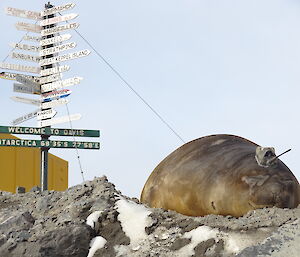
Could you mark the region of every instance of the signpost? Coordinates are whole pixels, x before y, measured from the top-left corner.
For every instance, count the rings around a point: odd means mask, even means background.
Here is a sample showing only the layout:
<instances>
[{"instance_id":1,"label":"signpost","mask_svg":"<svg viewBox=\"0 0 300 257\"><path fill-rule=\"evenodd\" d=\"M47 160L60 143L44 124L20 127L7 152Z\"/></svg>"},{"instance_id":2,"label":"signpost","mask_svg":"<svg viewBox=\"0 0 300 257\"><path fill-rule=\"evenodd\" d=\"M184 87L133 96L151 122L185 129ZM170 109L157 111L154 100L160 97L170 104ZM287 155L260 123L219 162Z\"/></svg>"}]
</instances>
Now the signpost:
<instances>
[{"instance_id":1,"label":"signpost","mask_svg":"<svg viewBox=\"0 0 300 257\"><path fill-rule=\"evenodd\" d=\"M83 78L77 76L63 80L61 73L69 70L71 66L67 65L60 66L59 63L87 56L91 53L88 49L82 50L76 52L60 55L60 52L72 49L76 47L76 42L61 43L71 38L70 34L59 35L60 32L78 28L79 23L69 23L68 21L75 19L78 15L73 13L60 16L55 14L65 11L70 10L76 5L74 3L70 3L56 7L48 3L42 13L18 9L10 7L6 8L6 13L9 15L36 20L39 25L30 23L20 22L16 23L16 29L37 33L38 36L25 35L23 39L29 41L38 42L39 46L17 43L11 43L12 48L23 51L35 52L39 55L31 55L26 53L12 52L11 57L18 60L38 62L39 67L26 66L17 64L4 63L0 63L0 68L25 72L36 73L40 75L40 77L23 74L4 72L0 72L0 78L15 80L19 81L13 85L13 91L18 93L35 94L39 95L39 99L34 99L15 96L10 97L15 101L39 106L39 109L13 120L12 124L17 125L35 117L37 118L39 127L0 126L0 133L35 135L41 136L41 140L19 139L0 139L0 146L27 147L39 147L41 150L41 190L47 190L48 170L48 150L52 148L87 149L100 149L100 142L85 142L49 140L50 136L94 137L100 137L100 130L69 129L63 128L51 128L52 125L74 121L81 119L81 114L75 114L53 118L57 113L53 108L57 106L64 105L70 101L66 99L73 91L64 88L74 85L79 84ZM67 24L56 26L61 22L67 22Z\"/></svg>"}]
</instances>

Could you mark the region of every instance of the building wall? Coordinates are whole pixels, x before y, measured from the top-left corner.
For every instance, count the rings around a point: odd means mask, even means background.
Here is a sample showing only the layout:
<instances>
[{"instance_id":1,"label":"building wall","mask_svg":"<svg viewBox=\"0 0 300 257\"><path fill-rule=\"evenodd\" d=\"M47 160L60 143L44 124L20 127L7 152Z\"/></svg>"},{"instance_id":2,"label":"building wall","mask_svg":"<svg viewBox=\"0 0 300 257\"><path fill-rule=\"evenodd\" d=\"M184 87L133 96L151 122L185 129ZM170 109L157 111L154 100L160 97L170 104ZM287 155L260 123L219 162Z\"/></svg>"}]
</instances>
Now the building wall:
<instances>
[{"instance_id":1,"label":"building wall","mask_svg":"<svg viewBox=\"0 0 300 257\"><path fill-rule=\"evenodd\" d=\"M40 186L40 148L18 147L0 147L0 191L16 192L16 187L21 186L26 188L26 192L30 190L34 186ZM48 179L48 189L53 190L62 191L68 189L68 162L54 155L49 154ZM18 138L8 134L0 134L0 139L7 138Z\"/></svg>"}]
</instances>

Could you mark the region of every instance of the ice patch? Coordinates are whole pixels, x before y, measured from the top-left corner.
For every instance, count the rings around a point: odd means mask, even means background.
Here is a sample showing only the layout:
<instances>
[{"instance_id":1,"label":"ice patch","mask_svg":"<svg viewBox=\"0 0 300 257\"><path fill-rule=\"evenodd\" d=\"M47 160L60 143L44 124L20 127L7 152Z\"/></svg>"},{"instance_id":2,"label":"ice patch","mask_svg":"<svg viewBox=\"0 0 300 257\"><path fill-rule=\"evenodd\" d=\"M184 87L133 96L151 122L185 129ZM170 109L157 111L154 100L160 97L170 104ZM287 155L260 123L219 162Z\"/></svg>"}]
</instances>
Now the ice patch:
<instances>
[{"instance_id":1,"label":"ice patch","mask_svg":"<svg viewBox=\"0 0 300 257\"><path fill-rule=\"evenodd\" d=\"M145 227L152 225L152 219L148 215L152 213L146 207L124 199L121 199L116 202L117 211L119 212L118 219L124 232L130 239L130 244L133 250L138 246L139 242L147 238L147 235L145 231Z\"/></svg>"},{"instance_id":2,"label":"ice patch","mask_svg":"<svg viewBox=\"0 0 300 257\"><path fill-rule=\"evenodd\" d=\"M219 231L218 229L213 229L207 226L201 226L197 228L185 233L183 236L183 238L191 239L191 243L183 247L177 251L177 256L184 257L193 256L195 253L194 248L200 243L209 239L214 238L217 242L216 238Z\"/></svg>"},{"instance_id":3,"label":"ice patch","mask_svg":"<svg viewBox=\"0 0 300 257\"><path fill-rule=\"evenodd\" d=\"M93 238L90 243L90 249L87 257L93 257L95 253L98 249L100 249L106 244L107 240L100 236L96 236L98 237Z\"/></svg>"},{"instance_id":4,"label":"ice patch","mask_svg":"<svg viewBox=\"0 0 300 257\"><path fill-rule=\"evenodd\" d=\"M92 228L94 229L95 227L96 222L98 222L98 218L99 218L102 212L103 211L96 211L92 213L87 217L86 224L88 225Z\"/></svg>"}]
</instances>

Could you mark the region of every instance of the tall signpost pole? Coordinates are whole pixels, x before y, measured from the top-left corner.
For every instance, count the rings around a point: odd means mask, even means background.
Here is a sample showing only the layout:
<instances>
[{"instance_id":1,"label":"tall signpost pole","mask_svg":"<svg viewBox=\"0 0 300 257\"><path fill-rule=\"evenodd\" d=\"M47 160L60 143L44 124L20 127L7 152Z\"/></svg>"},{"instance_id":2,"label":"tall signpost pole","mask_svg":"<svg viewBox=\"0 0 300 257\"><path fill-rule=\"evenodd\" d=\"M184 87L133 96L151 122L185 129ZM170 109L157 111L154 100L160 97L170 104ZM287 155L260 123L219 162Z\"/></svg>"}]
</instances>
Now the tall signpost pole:
<instances>
[{"instance_id":1,"label":"tall signpost pole","mask_svg":"<svg viewBox=\"0 0 300 257\"><path fill-rule=\"evenodd\" d=\"M50 148L48 147L41 147L41 160L40 177L40 181L41 191L48 190L48 153ZM53 68L53 64L49 64L49 65L40 66L41 70L51 68ZM50 135L41 135L41 140L49 140ZM56 15L54 14L50 14L52 15L43 16L42 19L48 19L52 18ZM48 4L45 4L45 9L49 9L53 7L55 7L49 3L51 2L48 2ZM49 25L43 26L43 29L46 29L51 28L55 26L55 24L53 24ZM42 37L43 40L46 39L54 37L54 36L55 35L52 34L45 36ZM54 44L49 44L51 45L42 46L42 49L50 48L54 46ZM51 54L42 57L43 59L47 58L51 58L55 55ZM41 111L45 111L51 108L44 109L42 106ZM47 119L43 119L41 120L45 120Z\"/></svg>"}]
</instances>

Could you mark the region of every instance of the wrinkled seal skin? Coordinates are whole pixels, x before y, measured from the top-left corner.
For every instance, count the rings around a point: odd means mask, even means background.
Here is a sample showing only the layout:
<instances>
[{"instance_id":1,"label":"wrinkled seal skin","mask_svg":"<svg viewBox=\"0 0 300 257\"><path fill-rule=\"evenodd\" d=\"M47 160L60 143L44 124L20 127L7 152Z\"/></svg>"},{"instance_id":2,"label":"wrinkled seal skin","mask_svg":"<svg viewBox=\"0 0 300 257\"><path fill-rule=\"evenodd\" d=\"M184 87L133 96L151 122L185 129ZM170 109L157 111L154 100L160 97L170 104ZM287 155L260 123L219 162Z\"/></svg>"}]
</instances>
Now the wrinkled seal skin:
<instances>
[{"instance_id":1,"label":"wrinkled seal skin","mask_svg":"<svg viewBox=\"0 0 300 257\"><path fill-rule=\"evenodd\" d=\"M173 152L162 161L154 170L148 179L143 189L141 196L141 201L151 207L173 210L182 214L192 216L203 216L208 214L231 215L237 217L242 216L250 210L266 207L293 208L297 207L300 202L300 187L298 181L286 165L279 160L276 165L265 167L259 166L255 158L257 144L238 136L225 135L213 135L200 138L185 144Z\"/></svg>"}]
</instances>

